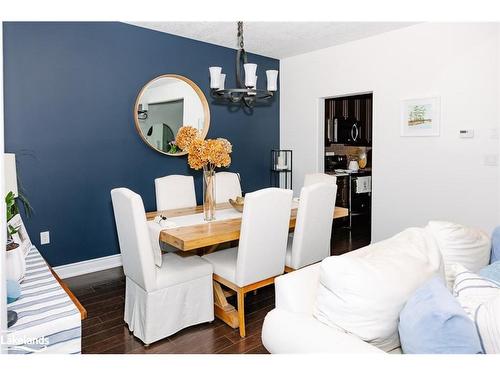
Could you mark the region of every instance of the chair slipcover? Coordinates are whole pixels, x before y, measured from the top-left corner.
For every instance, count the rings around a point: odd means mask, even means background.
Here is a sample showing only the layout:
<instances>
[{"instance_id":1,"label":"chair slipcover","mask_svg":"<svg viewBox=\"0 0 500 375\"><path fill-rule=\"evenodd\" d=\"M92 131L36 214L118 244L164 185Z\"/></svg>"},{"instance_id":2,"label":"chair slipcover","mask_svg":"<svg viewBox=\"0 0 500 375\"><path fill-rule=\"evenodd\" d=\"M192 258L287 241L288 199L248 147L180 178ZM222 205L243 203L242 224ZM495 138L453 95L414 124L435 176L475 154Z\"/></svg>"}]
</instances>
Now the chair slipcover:
<instances>
[{"instance_id":1,"label":"chair slipcover","mask_svg":"<svg viewBox=\"0 0 500 375\"><path fill-rule=\"evenodd\" d=\"M304 186L307 186L312 185L318 183L327 183L331 184L336 185L336 176L331 175L323 173L313 173L311 174L307 174L305 175Z\"/></svg>"},{"instance_id":2,"label":"chair slipcover","mask_svg":"<svg viewBox=\"0 0 500 375\"><path fill-rule=\"evenodd\" d=\"M155 179L155 188L157 211L197 206L196 205L196 197L194 184L194 180L192 176L174 175L167 176Z\"/></svg>"},{"instance_id":3,"label":"chair slipcover","mask_svg":"<svg viewBox=\"0 0 500 375\"><path fill-rule=\"evenodd\" d=\"M269 188L246 194L240 234L239 247L220 251L205 255L203 258L214 265L214 273L241 287L255 283L283 273L291 207L292 191L278 188Z\"/></svg>"},{"instance_id":4,"label":"chair slipcover","mask_svg":"<svg viewBox=\"0 0 500 375\"><path fill-rule=\"evenodd\" d=\"M135 336L148 344L171 335L185 327L214 320L212 281L212 266L197 256L182 257L175 254L163 254L161 269L155 266L143 203L141 197L128 189L118 188L111 191L115 218L124 272L126 277L126 286L124 319Z\"/></svg>"},{"instance_id":5,"label":"chair slipcover","mask_svg":"<svg viewBox=\"0 0 500 375\"><path fill-rule=\"evenodd\" d=\"M335 205L337 186L323 182L303 187L301 192L294 234L289 237L286 256L286 266L291 268L296 269L318 262L329 256L333 217Z\"/></svg>"},{"instance_id":6,"label":"chair slipcover","mask_svg":"<svg viewBox=\"0 0 500 375\"><path fill-rule=\"evenodd\" d=\"M215 174L216 178L216 203L221 203L228 202L229 198L234 199L238 196L242 196L242 193L239 175L237 173L227 172L218 172Z\"/></svg>"}]
</instances>

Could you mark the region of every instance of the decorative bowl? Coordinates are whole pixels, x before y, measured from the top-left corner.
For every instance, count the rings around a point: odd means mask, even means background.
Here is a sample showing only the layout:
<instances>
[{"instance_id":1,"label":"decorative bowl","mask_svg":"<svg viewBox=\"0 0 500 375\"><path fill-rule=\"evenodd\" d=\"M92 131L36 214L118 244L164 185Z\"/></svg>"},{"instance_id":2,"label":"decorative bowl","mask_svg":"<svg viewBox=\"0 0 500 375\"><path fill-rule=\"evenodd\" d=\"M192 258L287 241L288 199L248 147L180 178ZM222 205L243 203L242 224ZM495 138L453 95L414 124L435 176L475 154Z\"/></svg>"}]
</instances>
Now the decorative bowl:
<instances>
[{"instance_id":1,"label":"decorative bowl","mask_svg":"<svg viewBox=\"0 0 500 375\"><path fill-rule=\"evenodd\" d=\"M240 212L243 212L244 203L244 199L245 198L237 196L235 200L231 199L229 199L229 203L231 204L233 208Z\"/></svg>"}]
</instances>

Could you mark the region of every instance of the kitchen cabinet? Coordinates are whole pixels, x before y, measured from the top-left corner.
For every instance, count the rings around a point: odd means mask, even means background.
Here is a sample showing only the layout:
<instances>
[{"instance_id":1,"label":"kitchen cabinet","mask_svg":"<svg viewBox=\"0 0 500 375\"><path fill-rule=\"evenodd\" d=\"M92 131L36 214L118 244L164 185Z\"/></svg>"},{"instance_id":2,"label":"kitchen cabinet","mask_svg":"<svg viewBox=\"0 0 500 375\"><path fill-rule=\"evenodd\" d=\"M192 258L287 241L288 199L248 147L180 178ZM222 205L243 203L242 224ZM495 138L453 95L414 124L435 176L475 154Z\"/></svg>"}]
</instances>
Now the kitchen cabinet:
<instances>
[{"instance_id":1,"label":"kitchen cabinet","mask_svg":"<svg viewBox=\"0 0 500 375\"><path fill-rule=\"evenodd\" d=\"M349 175L346 175L342 176L337 176L337 189L336 202L336 206L347 208L349 208L349 190L350 188Z\"/></svg>"},{"instance_id":2,"label":"kitchen cabinet","mask_svg":"<svg viewBox=\"0 0 500 375\"><path fill-rule=\"evenodd\" d=\"M358 146L371 146L372 142L372 94L358 95L325 99L325 146L329 146L333 144L340 144Z\"/></svg>"}]
</instances>

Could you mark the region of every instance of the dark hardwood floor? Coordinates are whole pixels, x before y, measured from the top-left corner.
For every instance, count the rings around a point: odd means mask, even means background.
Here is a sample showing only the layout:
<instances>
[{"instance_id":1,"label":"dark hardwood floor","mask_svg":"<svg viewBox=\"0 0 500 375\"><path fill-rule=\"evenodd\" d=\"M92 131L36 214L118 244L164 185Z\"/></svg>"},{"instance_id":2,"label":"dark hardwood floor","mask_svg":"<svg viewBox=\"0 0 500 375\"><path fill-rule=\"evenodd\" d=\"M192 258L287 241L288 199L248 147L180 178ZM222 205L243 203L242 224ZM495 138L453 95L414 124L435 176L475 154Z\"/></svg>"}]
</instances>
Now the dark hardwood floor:
<instances>
[{"instance_id":1,"label":"dark hardwood floor","mask_svg":"<svg viewBox=\"0 0 500 375\"><path fill-rule=\"evenodd\" d=\"M142 342L130 334L123 320L125 283L121 267L66 279L64 280L75 295L87 310L88 318L82 322L82 354L107 354L134 353L138 354L155 353L190 354L213 353L236 354L261 354L268 353L261 343L261 330L263 321L267 313L274 308L274 286L269 286L258 290L258 294L248 293L245 303L246 329L247 334L246 338L241 338L237 329L232 329L217 318L211 323L207 323L187 328L146 348L143 346ZM344 228L335 228L332 243L332 255L338 255L367 245L370 241L369 232L363 229L350 231ZM235 300L229 300L235 305Z\"/></svg>"}]
</instances>

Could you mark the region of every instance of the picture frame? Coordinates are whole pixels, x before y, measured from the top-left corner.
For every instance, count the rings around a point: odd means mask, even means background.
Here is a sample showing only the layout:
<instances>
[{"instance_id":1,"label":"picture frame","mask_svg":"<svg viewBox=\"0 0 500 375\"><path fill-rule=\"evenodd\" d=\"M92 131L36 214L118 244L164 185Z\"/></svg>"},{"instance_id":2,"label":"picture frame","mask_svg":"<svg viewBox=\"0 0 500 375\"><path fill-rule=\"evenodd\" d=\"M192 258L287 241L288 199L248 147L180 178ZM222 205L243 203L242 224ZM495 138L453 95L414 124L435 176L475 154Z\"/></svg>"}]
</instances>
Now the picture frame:
<instances>
[{"instance_id":1,"label":"picture frame","mask_svg":"<svg viewBox=\"0 0 500 375\"><path fill-rule=\"evenodd\" d=\"M440 97L432 97L403 100L401 108L401 137L433 137L440 136Z\"/></svg>"}]
</instances>

